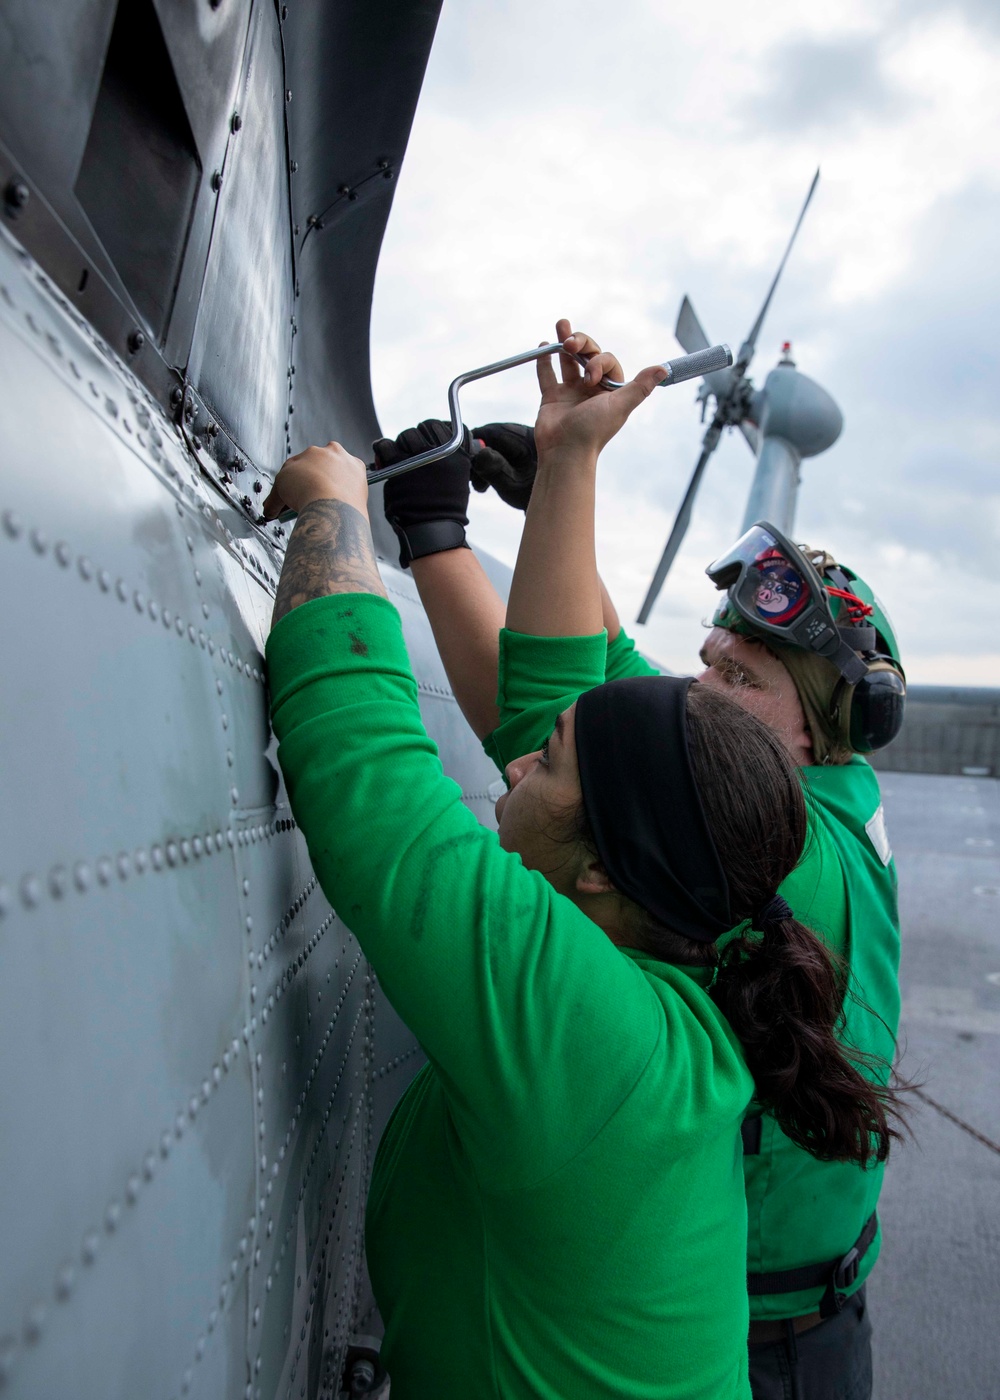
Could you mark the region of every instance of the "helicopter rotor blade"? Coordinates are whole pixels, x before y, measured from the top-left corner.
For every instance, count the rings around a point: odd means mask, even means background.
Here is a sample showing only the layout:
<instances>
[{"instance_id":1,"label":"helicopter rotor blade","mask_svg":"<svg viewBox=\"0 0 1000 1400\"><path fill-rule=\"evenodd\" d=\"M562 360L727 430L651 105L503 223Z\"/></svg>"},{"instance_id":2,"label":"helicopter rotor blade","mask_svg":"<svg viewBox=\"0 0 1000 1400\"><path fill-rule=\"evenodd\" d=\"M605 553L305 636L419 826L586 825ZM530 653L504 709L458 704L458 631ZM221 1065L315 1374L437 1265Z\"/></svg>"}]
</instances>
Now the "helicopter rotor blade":
<instances>
[{"instance_id":1,"label":"helicopter rotor blade","mask_svg":"<svg viewBox=\"0 0 1000 1400\"><path fill-rule=\"evenodd\" d=\"M709 347L711 343L695 312L690 300L685 294L680 308L675 329L675 337L686 352L690 354ZM709 389L720 401L726 398L736 380L732 368L728 367L702 375Z\"/></svg>"},{"instance_id":2,"label":"helicopter rotor blade","mask_svg":"<svg viewBox=\"0 0 1000 1400\"><path fill-rule=\"evenodd\" d=\"M758 427L748 419L745 419L739 423L739 429L746 442L755 457L758 453L760 442L760 435Z\"/></svg>"},{"instance_id":3,"label":"helicopter rotor blade","mask_svg":"<svg viewBox=\"0 0 1000 1400\"><path fill-rule=\"evenodd\" d=\"M694 310L689 298L685 295L681 304L675 329L675 337L686 352L690 354L702 349L708 348L711 344Z\"/></svg>"},{"instance_id":4,"label":"helicopter rotor blade","mask_svg":"<svg viewBox=\"0 0 1000 1400\"><path fill-rule=\"evenodd\" d=\"M766 296L759 314L746 340L741 347L735 369L742 374L748 366L755 350L757 339L774 293L812 198L820 177L820 169L817 168L785 251Z\"/></svg>"},{"instance_id":5,"label":"helicopter rotor blade","mask_svg":"<svg viewBox=\"0 0 1000 1400\"><path fill-rule=\"evenodd\" d=\"M713 422L705 436L703 449L692 474L663 552L637 617L638 623L645 623L659 594L689 526L695 500L705 468L721 436L721 429Z\"/></svg>"}]
</instances>

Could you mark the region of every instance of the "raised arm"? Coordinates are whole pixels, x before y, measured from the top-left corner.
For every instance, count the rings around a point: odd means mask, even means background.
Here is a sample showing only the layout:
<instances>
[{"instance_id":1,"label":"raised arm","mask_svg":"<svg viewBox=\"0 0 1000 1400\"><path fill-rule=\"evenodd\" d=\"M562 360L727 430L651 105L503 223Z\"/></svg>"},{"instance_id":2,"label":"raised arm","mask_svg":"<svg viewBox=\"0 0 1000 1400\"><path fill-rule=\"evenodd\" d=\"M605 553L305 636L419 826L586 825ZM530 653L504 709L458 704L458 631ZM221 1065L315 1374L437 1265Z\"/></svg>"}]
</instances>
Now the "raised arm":
<instances>
[{"instance_id":1,"label":"raised arm","mask_svg":"<svg viewBox=\"0 0 1000 1400\"><path fill-rule=\"evenodd\" d=\"M600 632L603 626L603 599L597 572L594 527L596 467L601 450L665 376L663 366L650 366L620 390L608 391L599 387L603 377L624 378L620 363L586 335L574 335L568 319L557 322L556 335L572 352L591 357L585 370L568 355L560 355L560 377L548 357L536 363L542 398L535 429L538 465L508 603L507 626L513 631L536 636L582 636Z\"/></svg>"},{"instance_id":2,"label":"raised arm","mask_svg":"<svg viewBox=\"0 0 1000 1400\"><path fill-rule=\"evenodd\" d=\"M398 614L383 596L368 528L364 465L333 444L301 454L280 473L265 513L287 506L299 512L283 569L267 655L273 721L290 800L325 895L357 937L391 1002L418 1038L437 1070L457 1126L485 1184L523 1185L550 1173L584 1145L627 1097L659 1036L663 1014L640 972L576 906L475 820L455 783L444 775L435 747L423 728Z\"/></svg>"}]
</instances>

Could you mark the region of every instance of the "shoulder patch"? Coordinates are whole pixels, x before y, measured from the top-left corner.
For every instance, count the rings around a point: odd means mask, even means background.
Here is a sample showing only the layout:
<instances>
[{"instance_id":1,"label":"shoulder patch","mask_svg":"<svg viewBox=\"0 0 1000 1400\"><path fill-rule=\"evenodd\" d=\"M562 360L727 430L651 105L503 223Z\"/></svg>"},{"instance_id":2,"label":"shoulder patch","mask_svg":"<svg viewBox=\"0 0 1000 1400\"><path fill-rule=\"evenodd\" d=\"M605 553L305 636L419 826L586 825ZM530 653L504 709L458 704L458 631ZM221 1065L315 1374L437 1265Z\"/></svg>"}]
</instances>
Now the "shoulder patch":
<instances>
[{"instance_id":1,"label":"shoulder patch","mask_svg":"<svg viewBox=\"0 0 1000 1400\"><path fill-rule=\"evenodd\" d=\"M866 823L865 828L874 849L883 865L887 867L892 857L892 853L885 822L884 808L881 803L870 820Z\"/></svg>"}]
</instances>

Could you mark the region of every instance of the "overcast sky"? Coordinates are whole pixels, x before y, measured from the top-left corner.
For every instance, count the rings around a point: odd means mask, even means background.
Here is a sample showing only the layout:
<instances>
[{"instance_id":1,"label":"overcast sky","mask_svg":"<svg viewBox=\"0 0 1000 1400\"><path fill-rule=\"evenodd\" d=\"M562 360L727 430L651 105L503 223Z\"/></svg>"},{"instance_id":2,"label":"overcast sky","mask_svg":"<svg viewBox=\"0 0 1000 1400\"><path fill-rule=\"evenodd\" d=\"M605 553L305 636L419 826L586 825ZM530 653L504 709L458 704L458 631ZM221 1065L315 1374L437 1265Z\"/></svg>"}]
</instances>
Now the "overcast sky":
<instances>
[{"instance_id":1,"label":"overcast sky","mask_svg":"<svg viewBox=\"0 0 1000 1400\"><path fill-rule=\"evenodd\" d=\"M912 681L1000 685L1000 417L997 410L1000 213L1000 6L993 0L842 1L831 8L790 3L669 6L654 0L454 0L445 4L388 229L376 287L372 337L374 389L383 430L393 433L422 417L446 415L445 387L454 374L552 338L556 316L567 315L619 355L629 372L680 353L672 333L681 297L688 292L710 338L738 346L753 322L817 164L822 179L759 341L751 376L760 386L788 338L800 369L833 393L845 415L845 433L830 451L804 463L795 537L827 548L868 578L894 617ZM603 455L599 482L598 551L610 590L643 649L679 671L692 671L715 595L702 570L738 533L754 464L742 437L728 433L708 468L689 534L647 627L631 626L698 454L701 434L692 384L655 392ZM538 403L533 369L527 366L467 391L467 421L533 420ZM491 495L473 498L475 542L512 563L522 520Z\"/></svg>"}]
</instances>

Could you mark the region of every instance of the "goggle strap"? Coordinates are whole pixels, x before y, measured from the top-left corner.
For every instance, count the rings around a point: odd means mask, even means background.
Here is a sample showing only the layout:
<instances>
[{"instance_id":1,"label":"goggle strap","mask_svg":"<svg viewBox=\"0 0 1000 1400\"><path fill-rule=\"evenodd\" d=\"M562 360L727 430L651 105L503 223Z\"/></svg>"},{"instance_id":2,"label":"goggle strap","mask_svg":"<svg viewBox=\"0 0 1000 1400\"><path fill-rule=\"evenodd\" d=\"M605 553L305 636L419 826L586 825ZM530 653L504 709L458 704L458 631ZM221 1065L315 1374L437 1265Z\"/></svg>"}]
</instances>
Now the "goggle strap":
<instances>
[{"instance_id":1,"label":"goggle strap","mask_svg":"<svg viewBox=\"0 0 1000 1400\"><path fill-rule=\"evenodd\" d=\"M877 635L875 626L868 624L837 628L842 639L853 651L873 651L877 649Z\"/></svg>"},{"instance_id":2,"label":"goggle strap","mask_svg":"<svg viewBox=\"0 0 1000 1400\"><path fill-rule=\"evenodd\" d=\"M829 658L840 672L847 684L856 685L868 672L868 665L847 642L842 642L836 654ZM854 631L859 629L850 629Z\"/></svg>"}]
</instances>

